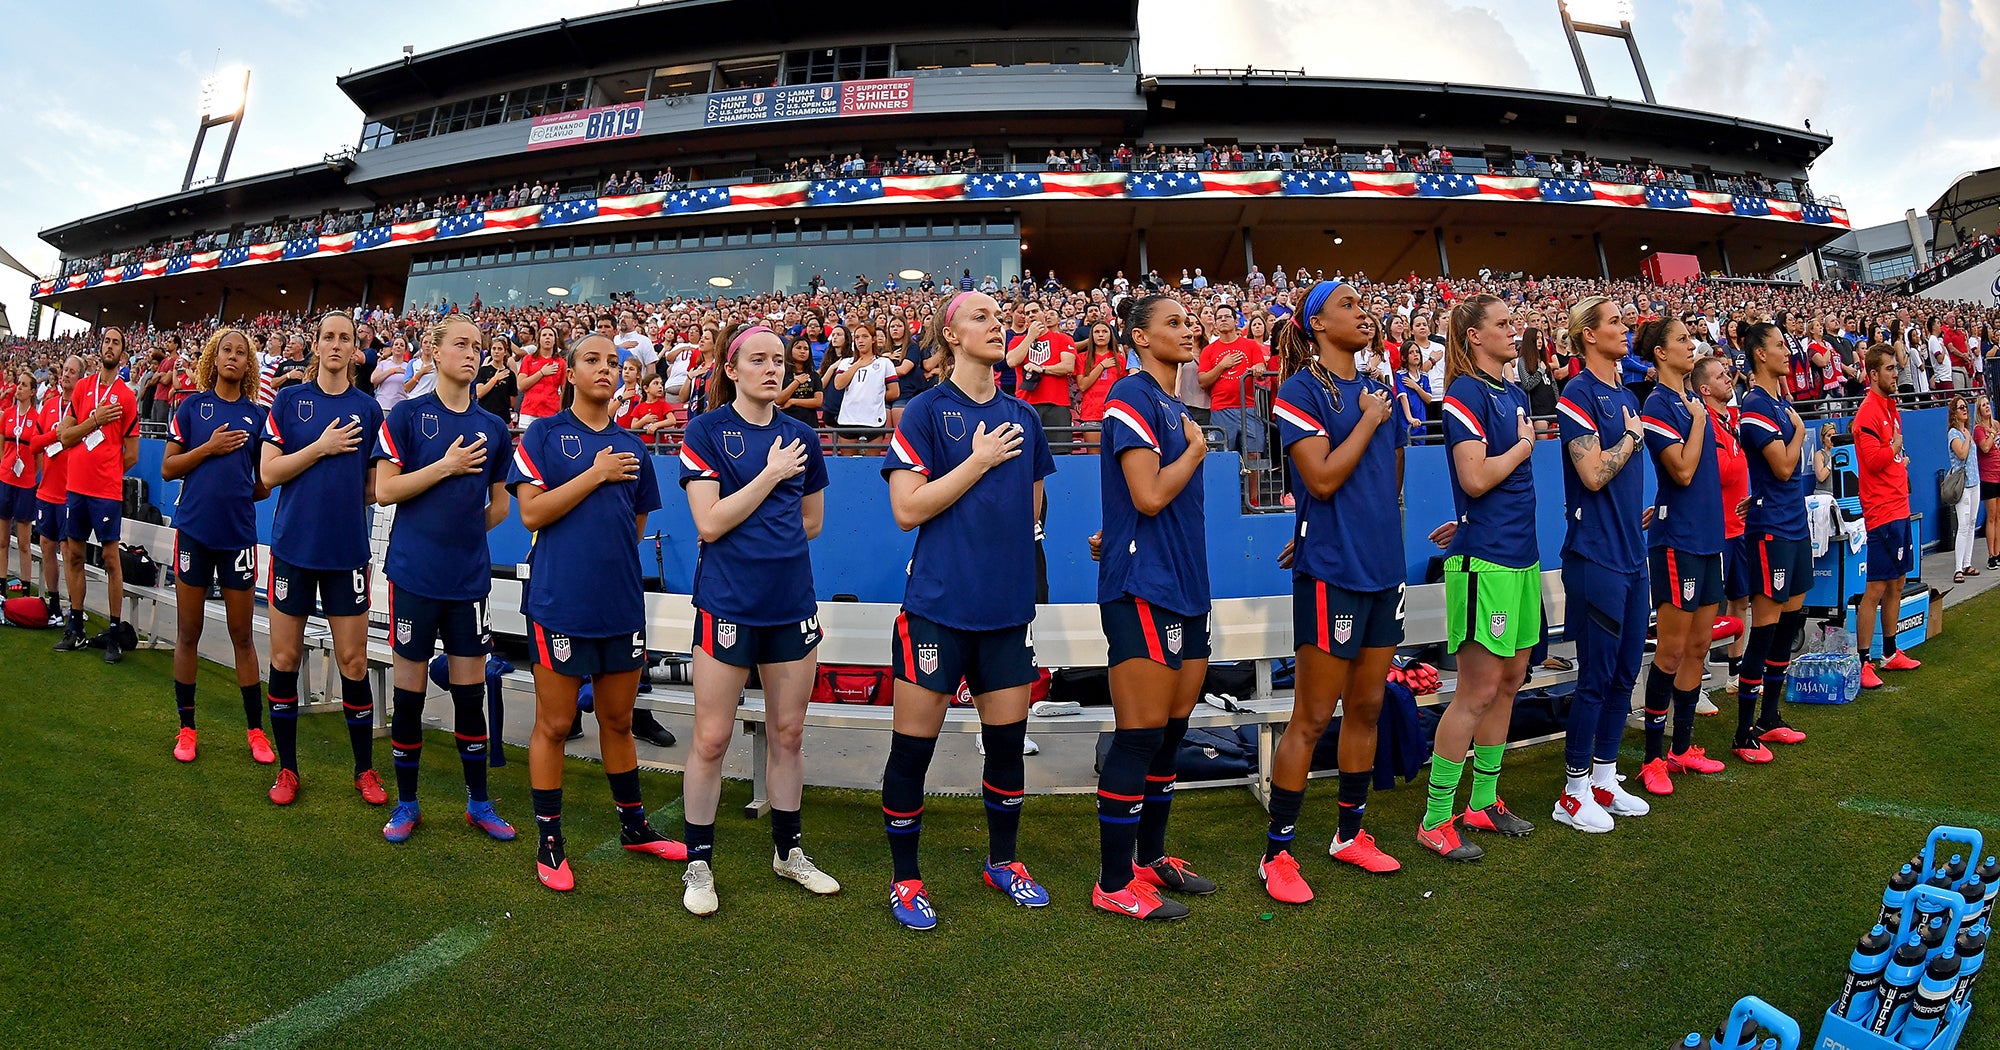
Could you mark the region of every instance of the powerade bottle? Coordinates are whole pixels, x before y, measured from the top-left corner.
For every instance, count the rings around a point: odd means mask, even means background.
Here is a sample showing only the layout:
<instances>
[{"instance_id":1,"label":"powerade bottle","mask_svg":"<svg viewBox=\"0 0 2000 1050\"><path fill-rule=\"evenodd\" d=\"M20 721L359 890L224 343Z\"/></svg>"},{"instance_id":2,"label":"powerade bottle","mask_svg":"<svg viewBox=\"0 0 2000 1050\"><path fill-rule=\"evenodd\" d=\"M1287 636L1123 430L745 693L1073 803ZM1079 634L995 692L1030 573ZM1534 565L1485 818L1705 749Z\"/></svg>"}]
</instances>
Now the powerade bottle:
<instances>
[{"instance_id":1,"label":"powerade bottle","mask_svg":"<svg viewBox=\"0 0 2000 1050\"><path fill-rule=\"evenodd\" d=\"M1994 906L1996 895L2000 895L2000 859L1990 855L1977 871L1985 891L1984 905L1980 918L1989 921Z\"/></svg>"},{"instance_id":2,"label":"powerade bottle","mask_svg":"<svg viewBox=\"0 0 2000 1050\"><path fill-rule=\"evenodd\" d=\"M1990 931L1987 925L1982 924L1970 934L1962 936L1957 943L1956 954L1962 959L1956 989L1953 996L1954 1003L1962 1005L1966 1002L1982 966L1984 953L1987 947Z\"/></svg>"},{"instance_id":3,"label":"powerade bottle","mask_svg":"<svg viewBox=\"0 0 2000 1050\"><path fill-rule=\"evenodd\" d=\"M1878 1003L1868 1028L1877 1035L1886 1035L1899 1010L1905 1009L1915 992L1925 960L1926 952L1918 935L1912 933L1896 950L1886 969Z\"/></svg>"},{"instance_id":4,"label":"powerade bottle","mask_svg":"<svg viewBox=\"0 0 2000 1050\"><path fill-rule=\"evenodd\" d=\"M1779 1041L1774 1037L1766 1038L1760 1046L1758 1050L1778 1050L1779 1046Z\"/></svg>"},{"instance_id":5,"label":"powerade bottle","mask_svg":"<svg viewBox=\"0 0 2000 1050\"><path fill-rule=\"evenodd\" d=\"M1727 1030L1729 1022L1726 1017L1716 1030L1714 1037L1705 1050L1755 1050L1756 1044L1755 1035L1758 1026L1754 1020L1746 1019L1742 1028L1732 1035Z\"/></svg>"},{"instance_id":6,"label":"powerade bottle","mask_svg":"<svg viewBox=\"0 0 2000 1050\"><path fill-rule=\"evenodd\" d=\"M1921 1048L1928 1046L1942 1025L1947 1008L1951 1004L1960 970L1960 959L1948 949L1930 960L1925 969L1909 1012L1896 1037L1897 1042L1906 1047Z\"/></svg>"},{"instance_id":7,"label":"powerade bottle","mask_svg":"<svg viewBox=\"0 0 2000 1050\"><path fill-rule=\"evenodd\" d=\"M1883 973L1889 961L1893 939L1887 928L1878 923L1863 937L1851 957L1849 970L1832 1012L1838 1017L1851 1021L1859 1021L1867 1017L1875 1001Z\"/></svg>"},{"instance_id":8,"label":"powerade bottle","mask_svg":"<svg viewBox=\"0 0 2000 1050\"><path fill-rule=\"evenodd\" d=\"M1882 909L1878 922L1887 925L1893 917L1898 917L1909 900L1911 894L1922 878L1913 866L1906 864L1889 880L1882 899Z\"/></svg>"},{"instance_id":9,"label":"powerade bottle","mask_svg":"<svg viewBox=\"0 0 2000 1050\"><path fill-rule=\"evenodd\" d=\"M1945 869L1955 886L1963 878L1968 868L1968 862L1962 855L1952 854Z\"/></svg>"},{"instance_id":10,"label":"powerade bottle","mask_svg":"<svg viewBox=\"0 0 2000 1050\"><path fill-rule=\"evenodd\" d=\"M1946 944L1948 936L1945 914L1938 914L1930 917L1919 932L1919 938L1927 953L1935 951Z\"/></svg>"},{"instance_id":11,"label":"powerade bottle","mask_svg":"<svg viewBox=\"0 0 2000 1050\"><path fill-rule=\"evenodd\" d=\"M1690 1032L1685 1038L1673 1044L1672 1050L1702 1050L1704 1041L1699 1032Z\"/></svg>"},{"instance_id":12,"label":"powerade bottle","mask_svg":"<svg viewBox=\"0 0 2000 1050\"><path fill-rule=\"evenodd\" d=\"M1951 890L1956 880L1950 875L1948 867L1940 864L1925 882L1933 887L1944 890ZM1960 860L1955 855L1953 860ZM1962 867L1963 862L1959 861Z\"/></svg>"},{"instance_id":13,"label":"powerade bottle","mask_svg":"<svg viewBox=\"0 0 2000 1050\"><path fill-rule=\"evenodd\" d=\"M1961 895L1964 902L1963 914L1958 927L1958 933L1969 932L1980 920L1987 889L1983 881L1978 874L1968 876L1961 884L1958 891Z\"/></svg>"}]
</instances>

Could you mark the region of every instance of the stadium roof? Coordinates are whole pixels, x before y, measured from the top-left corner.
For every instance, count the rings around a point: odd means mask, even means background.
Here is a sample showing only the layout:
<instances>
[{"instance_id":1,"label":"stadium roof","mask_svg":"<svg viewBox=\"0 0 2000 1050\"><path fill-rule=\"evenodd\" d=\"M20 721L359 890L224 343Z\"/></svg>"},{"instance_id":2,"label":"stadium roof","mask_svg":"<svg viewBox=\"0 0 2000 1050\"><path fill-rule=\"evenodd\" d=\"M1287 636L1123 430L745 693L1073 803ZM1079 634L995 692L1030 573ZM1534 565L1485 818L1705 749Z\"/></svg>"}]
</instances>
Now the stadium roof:
<instances>
[{"instance_id":1,"label":"stadium roof","mask_svg":"<svg viewBox=\"0 0 2000 1050\"><path fill-rule=\"evenodd\" d=\"M539 75L624 68L654 52L685 51L693 41L711 41L717 58L811 42L833 36L860 38L886 31L974 34L987 29L1069 31L1091 27L1137 34L1138 0L1016 0L982 7L954 8L946 21L904 4L840 4L831 22L827 5L817 0L666 0L497 34L404 58L339 77L336 85L367 114L381 114L406 103L438 99L469 84L493 80L498 70L504 79L527 82Z\"/></svg>"},{"instance_id":2,"label":"stadium roof","mask_svg":"<svg viewBox=\"0 0 2000 1050\"><path fill-rule=\"evenodd\" d=\"M1978 232L1988 231L2000 226L2000 166L1963 174L1926 210L1934 226L1934 249L1945 249L1959 243L1958 232L1961 228Z\"/></svg>"}]
</instances>

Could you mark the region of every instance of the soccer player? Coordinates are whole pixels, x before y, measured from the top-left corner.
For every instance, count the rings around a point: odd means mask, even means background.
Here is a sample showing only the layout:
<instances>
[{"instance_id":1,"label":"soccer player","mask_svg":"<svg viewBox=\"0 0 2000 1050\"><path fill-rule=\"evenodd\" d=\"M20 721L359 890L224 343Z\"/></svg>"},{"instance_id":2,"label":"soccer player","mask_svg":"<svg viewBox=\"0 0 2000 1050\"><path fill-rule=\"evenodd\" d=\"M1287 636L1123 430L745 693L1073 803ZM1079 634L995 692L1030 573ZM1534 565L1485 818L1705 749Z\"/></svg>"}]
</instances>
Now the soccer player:
<instances>
[{"instance_id":1,"label":"soccer player","mask_svg":"<svg viewBox=\"0 0 2000 1050\"><path fill-rule=\"evenodd\" d=\"M1259 868L1267 892L1281 902L1301 904L1314 899L1290 851L1315 748L1340 704L1338 824L1328 851L1333 859L1384 875L1402 868L1363 828L1388 665L1403 637L1404 558L1396 466L1398 448L1407 443L1408 428L1394 425L1390 391L1358 370L1356 355L1371 345L1377 325L1354 285L1323 280L1309 289L1298 311L1279 325L1276 343L1287 378L1272 404L1283 444L1293 464L1297 513L1292 543L1297 684L1293 715L1274 756L1266 851Z\"/></svg>"},{"instance_id":2,"label":"soccer player","mask_svg":"<svg viewBox=\"0 0 2000 1050\"><path fill-rule=\"evenodd\" d=\"M1897 634L1901 600L1906 579L1916 564L1916 547L1910 525L1909 472L1899 408L1895 399L1900 379L1897 357L1892 349L1874 345L1866 353L1869 388L1851 426L1859 479L1860 500L1867 532L1866 584L1857 609L1857 644L1863 661L1862 683L1865 688L1878 688L1883 684L1870 652L1879 609L1884 659L1879 665L1879 671L1914 670L1922 664L1899 649ZM1776 713L1767 682L1766 714Z\"/></svg>"},{"instance_id":3,"label":"soccer player","mask_svg":"<svg viewBox=\"0 0 2000 1050\"><path fill-rule=\"evenodd\" d=\"M246 389L256 374L253 343L241 329L223 327L207 340L195 365L196 393L181 403L172 418L161 471L163 480L183 480L174 516L177 632L174 656L174 696L180 724L173 756L182 763L194 761L197 751L194 696L207 597L210 585L220 585L247 729L247 744L255 762L270 765L276 757L263 731L264 699L253 632L257 536L255 503L270 495L259 476L260 440L267 414Z\"/></svg>"},{"instance_id":4,"label":"soccer player","mask_svg":"<svg viewBox=\"0 0 2000 1050\"><path fill-rule=\"evenodd\" d=\"M1104 403L1101 467L1102 522L1097 594L1108 650L1109 683L1116 725L1098 780L1100 875L1092 894L1093 906L1113 914L1164 922L1189 915L1187 905L1160 897L1159 889L1200 895L1214 892L1216 885L1166 853L1165 838L1180 743L1206 674L1210 650L1208 616L1210 600L1201 473L1207 446L1201 430L1170 391L1181 364L1195 359L1199 343L1184 308L1170 295L1125 300L1121 319L1142 366L1113 386Z\"/></svg>"},{"instance_id":5,"label":"soccer player","mask_svg":"<svg viewBox=\"0 0 2000 1050\"><path fill-rule=\"evenodd\" d=\"M36 451L45 444L40 408L35 403L35 383L31 372L23 367L17 376L10 403L0 409L0 576L9 586L19 582L24 594L32 574L31 532L35 515L38 457ZM9 545L19 547L20 577L9 576L7 570Z\"/></svg>"},{"instance_id":6,"label":"soccer player","mask_svg":"<svg viewBox=\"0 0 2000 1050\"><path fill-rule=\"evenodd\" d=\"M1420 843L1450 861L1473 861L1483 856L1483 848L1463 840L1457 831L1456 790L1471 750L1474 782L1463 818L1467 828L1516 837L1532 833L1534 824L1513 814L1496 793L1515 694L1526 679L1530 655L1542 636L1542 590L1536 534L1536 502L1531 460L1536 435L1525 390L1502 377L1506 364L1518 358L1515 321L1507 304L1496 296L1481 294L1462 299L1448 318L1443 423L1457 520L1432 535L1447 546L1445 565L1447 645L1459 662L1458 688L1437 727L1426 808L1417 836Z\"/></svg>"},{"instance_id":7,"label":"soccer player","mask_svg":"<svg viewBox=\"0 0 2000 1050\"><path fill-rule=\"evenodd\" d=\"M379 427L373 450L376 500L383 506L397 506L384 566L389 581L393 655L392 754L398 801L382 833L389 842L406 842L421 819L417 794L429 660L441 637L453 710L455 737L467 792L465 820L497 840L513 840L516 831L496 813L487 792L489 739L486 718L485 659L491 648L489 595L491 559L484 535L507 517L510 506L505 484L513 447L505 422L478 405L472 389L480 364L485 333L463 314L452 314L425 333L436 369L436 388L397 403ZM475 520L484 528L475 534L466 525Z\"/></svg>"},{"instance_id":8,"label":"soccer player","mask_svg":"<svg viewBox=\"0 0 2000 1050\"><path fill-rule=\"evenodd\" d=\"M1690 379L1696 363L1693 340L1686 324L1675 317L1645 322L1636 338L1633 351L1656 369L1657 381L1644 406L1642 424L1656 479L1656 493L1648 539L1648 565L1657 626L1657 645L1644 689L1645 760L1639 779L1648 792L1659 795L1672 794L1671 773L1713 774L1725 767L1691 742L1693 726L1715 619L1723 596L1724 512L1717 449L1704 400ZM1666 724L1672 710L1672 751L1666 749Z\"/></svg>"},{"instance_id":9,"label":"soccer player","mask_svg":"<svg viewBox=\"0 0 2000 1050\"><path fill-rule=\"evenodd\" d=\"M592 334L573 342L564 361L565 408L530 425L516 449L507 481L520 505L521 523L534 534L524 611L529 622L536 691L536 720L530 747L530 775L537 836L536 871L541 884L559 892L574 888L574 878L565 856L561 822L564 742L575 716L577 696L586 675L592 680L602 759L620 821L622 848L668 860L685 860L685 846L657 834L645 819L630 721L646 656L644 595L637 546L647 515L662 506L652 463L641 440L616 425L609 406L617 381L618 351L608 337Z\"/></svg>"},{"instance_id":10,"label":"soccer player","mask_svg":"<svg viewBox=\"0 0 2000 1050\"><path fill-rule=\"evenodd\" d=\"M918 862L924 780L951 697L964 680L979 712L985 753L982 783L989 829L983 880L1023 907L1044 907L1050 898L1015 855L1025 781L1022 757L1031 684L1037 676L1029 627L1034 615L1037 513L1054 461L1035 408L1001 394L991 372L1006 356L1001 308L985 293L960 291L940 303L925 326L925 339L948 379L909 402L884 460L892 511L898 527L918 532L909 568L906 594L891 644L895 692L894 732L884 775L883 808L894 867L890 909L897 921L914 930L932 929L937 920L920 876Z\"/></svg>"},{"instance_id":11,"label":"soccer player","mask_svg":"<svg viewBox=\"0 0 2000 1050\"><path fill-rule=\"evenodd\" d=\"M40 409L44 432L40 455L41 480L36 493L37 504L34 530L40 541L44 593L49 609L49 627L63 623L58 572L64 563L62 554L66 528L67 470L69 459L61 457L60 432L74 389L81 377L85 366L81 357L70 356L55 370L53 386Z\"/></svg>"},{"instance_id":12,"label":"soccer player","mask_svg":"<svg viewBox=\"0 0 2000 1050\"><path fill-rule=\"evenodd\" d=\"M291 805L300 788L297 752L298 676L307 619L318 610L330 627L353 759L353 784L365 802L382 805L388 800L372 764L373 696L366 674L371 519L375 477L362 443L381 426L378 402L352 384L352 371L359 356L354 345L355 326L349 314L332 310L321 317L315 327L313 356L301 380L277 391L265 423L260 472L264 485L278 492L268 583L270 638L269 705L280 770L268 796L275 805Z\"/></svg>"},{"instance_id":13,"label":"soccer player","mask_svg":"<svg viewBox=\"0 0 2000 1050\"><path fill-rule=\"evenodd\" d=\"M1754 382L1741 398L1740 433L1749 463L1751 500L1744 522L1750 541L1747 559L1758 576L1751 598L1751 626L1738 681L1738 725L1731 750L1739 759L1752 764L1768 763L1774 758L1766 743L1803 743L1806 735L1785 725L1779 710L1791 648L1805 622L1804 601L1812 579L1812 557L1805 499L1815 481L1810 470L1801 468L1805 428L1786 391L1792 362L1782 329L1766 322L1747 325L1742 338Z\"/></svg>"},{"instance_id":14,"label":"soccer player","mask_svg":"<svg viewBox=\"0 0 2000 1050\"><path fill-rule=\"evenodd\" d=\"M840 883L819 870L802 850L803 721L815 678L820 630L808 542L820 532L828 477L819 440L812 427L777 410L786 370L784 343L772 329L760 322L726 329L717 340L726 349L712 387L716 408L692 419L684 437L680 476L700 538L693 598L697 616L693 642L694 735L684 778L684 839L689 857L683 905L694 915L711 915L719 908L712 870L716 814L721 787L721 763L730 741L739 698L754 666L764 689L771 740L768 771L774 872L817 894L838 893Z\"/></svg>"},{"instance_id":15,"label":"soccer player","mask_svg":"<svg viewBox=\"0 0 2000 1050\"><path fill-rule=\"evenodd\" d=\"M133 393L117 373L127 358L123 330L108 326L101 330L96 372L77 381L59 438L67 456L64 563L71 607L68 626L56 651L75 651L89 645L83 634L86 581L84 570L85 543L93 534L106 553L102 559L107 580L107 606L111 621L104 635L106 663L118 663L122 658L123 569L118 544L122 529L123 473L137 463L139 446L137 401Z\"/></svg>"},{"instance_id":16,"label":"soccer player","mask_svg":"<svg viewBox=\"0 0 2000 1050\"><path fill-rule=\"evenodd\" d=\"M1567 597L1566 636L1577 644L1578 681L1566 728L1565 758L1567 781L1552 815L1558 822L1588 833L1612 831L1615 816L1641 816L1650 811L1645 800L1625 791L1616 773L1617 753L1642 657L1647 626L1645 550L1641 536L1643 512L1643 467L1626 468L1643 445L1643 425L1634 393L1620 382L1620 363L1627 353L1627 326L1615 303L1603 296L1588 296L1571 309L1568 339L1572 353L1585 365L1558 400L1558 420L1565 453L1566 535L1563 551L1563 579Z\"/></svg>"}]
</instances>

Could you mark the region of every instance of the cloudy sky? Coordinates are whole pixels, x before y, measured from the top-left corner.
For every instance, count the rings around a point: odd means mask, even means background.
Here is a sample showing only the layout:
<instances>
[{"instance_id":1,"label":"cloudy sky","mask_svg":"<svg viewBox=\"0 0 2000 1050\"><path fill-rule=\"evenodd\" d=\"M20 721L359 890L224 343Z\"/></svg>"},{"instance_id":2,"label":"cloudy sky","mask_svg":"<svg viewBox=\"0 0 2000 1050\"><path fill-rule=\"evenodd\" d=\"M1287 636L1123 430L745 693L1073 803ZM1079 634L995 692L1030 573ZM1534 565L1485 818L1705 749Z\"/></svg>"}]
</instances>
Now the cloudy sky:
<instances>
[{"instance_id":1,"label":"cloudy sky","mask_svg":"<svg viewBox=\"0 0 2000 1050\"><path fill-rule=\"evenodd\" d=\"M491 0L413 4L366 0L239 0L224 6L195 0L93 4L82 18L45 4L16 15L0 47L0 137L12 146L0 162L0 245L38 272L53 269L57 253L35 236L41 228L176 191L192 143L199 82L212 69L241 64L255 69L251 100L231 168L243 176L309 162L357 141L362 117L332 85L335 75L395 59L405 43L423 51L491 33L606 9L605 0ZM2000 163L2000 0L1631 0L1642 51L1662 103L1793 124L1808 118L1837 141L1813 172L1816 187L1845 199L1857 226L1890 221L1927 205L1960 173ZM1320 0L1141 0L1142 64L1156 73L1201 66L1302 67L1312 74L1440 80L1576 91L1580 86L1550 0L1388 0L1363 6ZM1616 40L1585 38L1599 92L1638 98L1637 83ZM0 270L0 299L17 329L28 321L27 278Z\"/></svg>"}]
</instances>

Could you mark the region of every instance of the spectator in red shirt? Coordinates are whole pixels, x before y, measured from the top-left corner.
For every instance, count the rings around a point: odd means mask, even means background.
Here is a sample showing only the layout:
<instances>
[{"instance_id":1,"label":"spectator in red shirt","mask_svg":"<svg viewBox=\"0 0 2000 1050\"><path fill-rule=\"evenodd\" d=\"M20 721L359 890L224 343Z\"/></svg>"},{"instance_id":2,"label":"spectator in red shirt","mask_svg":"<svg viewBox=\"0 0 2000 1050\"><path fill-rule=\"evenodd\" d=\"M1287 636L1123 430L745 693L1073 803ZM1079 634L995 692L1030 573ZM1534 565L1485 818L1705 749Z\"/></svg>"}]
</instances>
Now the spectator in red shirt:
<instances>
[{"instance_id":1,"label":"spectator in red shirt","mask_svg":"<svg viewBox=\"0 0 2000 1050\"><path fill-rule=\"evenodd\" d=\"M97 372L78 381L61 432L64 458L68 460L64 562L71 601L70 621L57 650L71 651L85 647L82 609L85 595L84 542L93 535L109 551L103 559L107 580L107 602L114 615L123 608L122 561L116 552L122 529L123 474L138 461L138 400L118 374L126 358L124 333L114 326L101 331ZM114 618L106 632L105 662L115 663L122 659L120 622Z\"/></svg>"},{"instance_id":2,"label":"spectator in red shirt","mask_svg":"<svg viewBox=\"0 0 2000 1050\"><path fill-rule=\"evenodd\" d=\"M1899 411L1895 399L1900 376L1898 355L1892 347L1877 344L1866 353L1870 388L1851 425L1859 477L1860 500L1867 530L1866 585L1857 610L1857 642L1863 661L1863 687L1876 688L1882 684L1875 666L1868 662L1878 607L1881 618L1885 657L1880 670L1913 670L1921 664L1900 651L1896 637L1904 582L1914 567L1916 555L1910 524L1908 461Z\"/></svg>"},{"instance_id":3,"label":"spectator in red shirt","mask_svg":"<svg viewBox=\"0 0 2000 1050\"><path fill-rule=\"evenodd\" d=\"M1082 439L1087 445L1097 446L1101 431L1105 403L1110 390L1127 372L1124 353L1118 344L1109 321L1099 320L1090 325L1086 334L1087 344L1078 351L1078 386L1081 392L1081 404L1078 411L1078 426Z\"/></svg>"},{"instance_id":4,"label":"spectator in red shirt","mask_svg":"<svg viewBox=\"0 0 2000 1050\"><path fill-rule=\"evenodd\" d=\"M1218 337L1200 352L1196 365L1201 386L1209 392L1212 424L1223 431L1224 447L1247 455L1264 451L1264 427L1253 422L1246 424L1246 395L1248 385L1265 385L1268 374L1269 349L1257 342L1240 336L1234 305L1225 305L1216 311L1213 333Z\"/></svg>"},{"instance_id":5,"label":"spectator in red shirt","mask_svg":"<svg viewBox=\"0 0 2000 1050\"><path fill-rule=\"evenodd\" d=\"M537 419L558 414L562 409L561 394L566 373L566 366L560 352L556 330L552 325L545 323L539 328L534 350L521 361L516 371L521 398L518 420L519 426L524 429Z\"/></svg>"},{"instance_id":6,"label":"spectator in red shirt","mask_svg":"<svg viewBox=\"0 0 2000 1050\"><path fill-rule=\"evenodd\" d=\"M1052 451L1065 452L1072 443L1064 437L1072 427L1070 380L1076 369L1075 344L1069 336L1049 329L1050 320L1036 301L1027 299L1017 310L1015 321L1016 335L1008 345L1005 363L1016 371L1015 394L1035 409L1050 440Z\"/></svg>"},{"instance_id":7,"label":"spectator in red shirt","mask_svg":"<svg viewBox=\"0 0 2000 1050\"><path fill-rule=\"evenodd\" d=\"M1690 376L1691 385L1701 394L1707 407L1716 450L1724 523L1724 547L1723 558L1725 613L1748 625L1750 596L1756 586L1756 571L1751 562L1751 545L1746 536L1745 514L1750 500L1748 461L1739 433L1738 410L1729 404L1735 393L1735 376L1727 358L1713 356L1700 359ZM1729 689L1734 690L1748 633L1745 629L1732 638L1728 651ZM1705 694L1697 704L1697 714L1708 715L1718 713Z\"/></svg>"}]
</instances>

